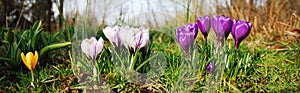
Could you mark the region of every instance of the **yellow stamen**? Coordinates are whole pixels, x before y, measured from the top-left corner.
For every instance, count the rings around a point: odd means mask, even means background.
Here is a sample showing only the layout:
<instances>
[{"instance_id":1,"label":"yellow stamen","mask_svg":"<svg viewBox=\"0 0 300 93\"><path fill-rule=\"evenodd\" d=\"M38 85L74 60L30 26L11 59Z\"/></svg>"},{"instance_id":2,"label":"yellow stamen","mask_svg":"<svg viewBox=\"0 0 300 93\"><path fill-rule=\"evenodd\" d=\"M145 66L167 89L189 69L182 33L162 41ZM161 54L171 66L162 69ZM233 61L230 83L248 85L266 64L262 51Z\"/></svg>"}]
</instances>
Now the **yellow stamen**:
<instances>
[{"instance_id":1,"label":"yellow stamen","mask_svg":"<svg viewBox=\"0 0 300 93\"><path fill-rule=\"evenodd\" d=\"M89 40L89 41L90 46L93 42L93 40Z\"/></svg>"}]
</instances>

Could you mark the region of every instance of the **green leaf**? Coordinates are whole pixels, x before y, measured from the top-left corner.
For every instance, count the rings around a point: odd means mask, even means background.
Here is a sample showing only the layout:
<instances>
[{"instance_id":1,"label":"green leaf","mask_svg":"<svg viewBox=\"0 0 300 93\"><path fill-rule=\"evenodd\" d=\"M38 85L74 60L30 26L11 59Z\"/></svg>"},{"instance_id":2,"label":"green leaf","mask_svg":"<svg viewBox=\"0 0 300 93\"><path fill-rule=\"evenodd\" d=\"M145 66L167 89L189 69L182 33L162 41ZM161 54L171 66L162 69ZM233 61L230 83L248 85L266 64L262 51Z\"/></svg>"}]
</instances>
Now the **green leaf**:
<instances>
[{"instance_id":1,"label":"green leaf","mask_svg":"<svg viewBox=\"0 0 300 93\"><path fill-rule=\"evenodd\" d=\"M1 62L11 62L14 61L10 58L4 58L0 57Z\"/></svg>"},{"instance_id":2,"label":"green leaf","mask_svg":"<svg viewBox=\"0 0 300 93\"><path fill-rule=\"evenodd\" d=\"M38 40L39 33L42 31L40 27L41 27L42 22L41 21L37 22L36 22L33 27L34 28L30 30L34 30L34 36L33 34L31 41L32 39L31 46L35 51L36 44Z\"/></svg>"},{"instance_id":3,"label":"green leaf","mask_svg":"<svg viewBox=\"0 0 300 93\"><path fill-rule=\"evenodd\" d=\"M42 55L47 52L51 50L57 49L60 48L68 46L72 44L71 42L63 42L65 43L61 43L49 45L41 49L40 54L41 55Z\"/></svg>"}]
</instances>

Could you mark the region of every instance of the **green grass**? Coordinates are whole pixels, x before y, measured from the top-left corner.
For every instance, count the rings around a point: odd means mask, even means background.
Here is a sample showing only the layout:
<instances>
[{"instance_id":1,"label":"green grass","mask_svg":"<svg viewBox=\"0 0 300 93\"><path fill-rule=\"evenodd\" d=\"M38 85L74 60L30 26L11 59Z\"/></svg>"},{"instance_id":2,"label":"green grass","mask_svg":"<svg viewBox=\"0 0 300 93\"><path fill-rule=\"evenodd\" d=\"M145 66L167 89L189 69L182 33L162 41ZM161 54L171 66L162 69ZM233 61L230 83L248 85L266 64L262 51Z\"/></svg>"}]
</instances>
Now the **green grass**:
<instances>
[{"instance_id":1,"label":"green grass","mask_svg":"<svg viewBox=\"0 0 300 93\"><path fill-rule=\"evenodd\" d=\"M287 50L282 50L270 49L263 46L247 46L247 43L254 41L244 41L237 52L233 50L233 40L227 40L223 53L228 56L227 60L229 63L228 67L224 67L224 72L220 81L217 85L216 90L218 92L300 92L300 77L299 73L300 69L300 40L291 44L281 44ZM130 81L118 73L118 71L112 60L111 61L112 56L109 45L105 46L105 47L98 57L98 70L101 75L109 87L108 89L117 92L154 92L189 91L195 92L212 91L209 89L215 89L208 86L210 78L217 74L208 74L205 70L205 66L213 59L212 45L215 41L213 39L208 42L208 46L205 46L200 33L199 33L196 44L198 45L197 51L198 53L196 57L199 61L197 71L188 71L193 69L181 67L185 58L182 54L179 46L174 38L170 32L163 33L155 31L151 31L152 51L161 52L166 59L166 66L165 71L161 73L159 78L154 80L153 82L146 85L136 84ZM35 79L34 83L35 87L30 86L31 79L31 75L29 70L25 66L21 66L20 70L16 71L8 69L5 64L1 63L0 89L9 92L83 92L83 86L78 82L79 78L77 78L73 68L74 62L71 61L68 51L73 52L68 48L63 48L49 53L54 57L48 57L52 60L43 60L43 62L49 63L45 65L38 65L34 71L34 75ZM188 84L193 84L191 87L186 89L185 83L180 81L184 73L188 73L191 72L196 72L196 75L190 75L196 80ZM165 31L171 31L175 28L165 28ZM213 31L210 36L214 35Z\"/></svg>"}]
</instances>

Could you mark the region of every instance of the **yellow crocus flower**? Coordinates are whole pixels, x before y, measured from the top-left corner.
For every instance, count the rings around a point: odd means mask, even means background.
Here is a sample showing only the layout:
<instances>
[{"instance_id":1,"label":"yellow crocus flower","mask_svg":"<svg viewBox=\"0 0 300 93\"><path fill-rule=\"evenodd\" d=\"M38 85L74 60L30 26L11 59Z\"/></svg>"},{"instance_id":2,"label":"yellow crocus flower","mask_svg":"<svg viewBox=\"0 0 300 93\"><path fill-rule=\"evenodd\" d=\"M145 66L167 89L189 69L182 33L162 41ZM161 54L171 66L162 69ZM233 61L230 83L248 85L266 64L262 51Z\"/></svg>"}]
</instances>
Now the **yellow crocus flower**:
<instances>
[{"instance_id":1,"label":"yellow crocus flower","mask_svg":"<svg viewBox=\"0 0 300 93\"><path fill-rule=\"evenodd\" d=\"M28 68L30 71L33 71L37 63L38 59L38 54L36 50L34 55L32 52L28 52L26 55L26 57L22 51L21 56L21 57L24 63Z\"/></svg>"}]
</instances>

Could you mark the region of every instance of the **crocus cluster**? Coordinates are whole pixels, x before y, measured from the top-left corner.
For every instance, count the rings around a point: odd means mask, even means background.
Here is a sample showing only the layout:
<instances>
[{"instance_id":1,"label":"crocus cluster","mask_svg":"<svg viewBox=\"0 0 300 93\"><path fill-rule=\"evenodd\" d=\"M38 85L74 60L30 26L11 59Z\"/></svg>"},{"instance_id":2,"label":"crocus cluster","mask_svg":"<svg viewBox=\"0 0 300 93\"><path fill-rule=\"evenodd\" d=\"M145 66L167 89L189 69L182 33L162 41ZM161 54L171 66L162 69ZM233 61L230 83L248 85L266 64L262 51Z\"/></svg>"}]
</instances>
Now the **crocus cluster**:
<instances>
[{"instance_id":1,"label":"crocus cluster","mask_svg":"<svg viewBox=\"0 0 300 93\"><path fill-rule=\"evenodd\" d=\"M237 19L231 20L231 18L230 17L217 15L212 16L212 20L210 20L210 17L206 15L207 16L202 16L197 18L197 24L200 30L205 38L206 39L208 35L210 28L211 25L213 29L216 34L217 40L217 45L218 47L224 44L225 39L226 40L230 33L231 32L235 42L235 49L237 50L241 41L245 39L249 34L252 28L252 24L249 22L244 21L240 20L235 20Z\"/></svg>"},{"instance_id":2,"label":"crocus cluster","mask_svg":"<svg viewBox=\"0 0 300 93\"><path fill-rule=\"evenodd\" d=\"M230 17L221 16L217 15L215 15L214 17L213 15L212 25L213 29L214 29L217 36L217 45L220 46L220 43L221 41L223 46L223 39L226 40L230 33L230 31L234 39L235 43L235 49L237 50L240 43L243 40L248 36L251 30L252 26L253 25L249 22L239 20L233 19L235 20L231 20Z\"/></svg>"},{"instance_id":3,"label":"crocus cluster","mask_svg":"<svg viewBox=\"0 0 300 93\"><path fill-rule=\"evenodd\" d=\"M147 47L150 37L149 33L149 29L147 29L143 27L135 28L127 26L123 26L119 27L120 26L117 26L113 27L105 27L107 28L103 29L103 32L105 35L117 50L121 45L123 45L133 53L137 50L142 48L143 47Z\"/></svg>"},{"instance_id":4,"label":"crocus cluster","mask_svg":"<svg viewBox=\"0 0 300 93\"><path fill-rule=\"evenodd\" d=\"M201 16L197 18L196 24L193 25L188 23L185 27L183 26L179 26L176 31L176 38L179 44L183 49L185 52L187 57L190 58L190 54L189 53L192 46L197 35L198 29L199 28L201 32L205 39L206 40L209 33L210 28L212 27L216 35L217 39L217 47L223 46L225 41L231 32L235 42L235 44L234 48L237 50L241 41L245 39L249 34L252 28L252 24L249 22L244 21L240 20L235 20L237 19L231 20L231 18L230 17L217 15L212 16L212 19L209 18L211 17L207 15L205 16ZM210 74L216 66L211 62L207 65L206 69Z\"/></svg>"},{"instance_id":5,"label":"crocus cluster","mask_svg":"<svg viewBox=\"0 0 300 93\"><path fill-rule=\"evenodd\" d=\"M195 24L191 24L189 23L185 25L187 26L182 26L178 27L175 33L176 34L176 38L179 44L185 52L187 57L190 59L191 59L190 56L190 51L192 48L194 41L194 40L196 37L198 33L198 29L200 29L200 30L206 40L209 33L211 23L210 18L207 14L207 16L199 17L198 16L197 21Z\"/></svg>"}]
</instances>

